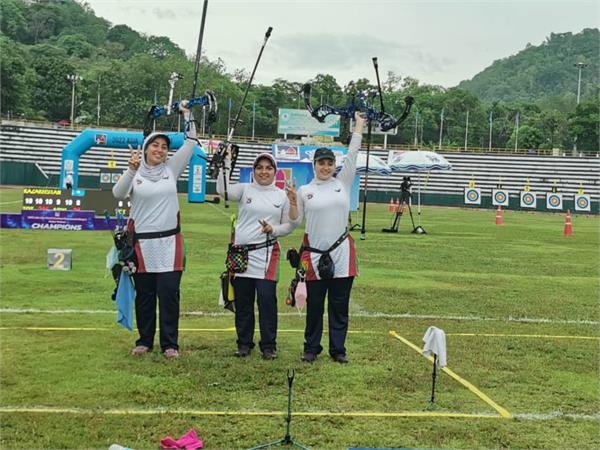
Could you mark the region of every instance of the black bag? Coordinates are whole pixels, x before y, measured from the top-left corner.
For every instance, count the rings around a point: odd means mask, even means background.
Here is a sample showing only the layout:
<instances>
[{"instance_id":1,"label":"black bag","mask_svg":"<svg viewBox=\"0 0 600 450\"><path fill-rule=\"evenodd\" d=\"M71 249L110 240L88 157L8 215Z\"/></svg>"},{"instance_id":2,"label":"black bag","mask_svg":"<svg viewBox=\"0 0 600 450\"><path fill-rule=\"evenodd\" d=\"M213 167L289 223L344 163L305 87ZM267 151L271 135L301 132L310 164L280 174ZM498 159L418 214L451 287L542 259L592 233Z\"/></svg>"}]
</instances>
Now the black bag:
<instances>
[{"instance_id":1,"label":"black bag","mask_svg":"<svg viewBox=\"0 0 600 450\"><path fill-rule=\"evenodd\" d=\"M322 280L328 280L333 278L335 273L335 266L329 252L324 252L319 259L317 267L319 275Z\"/></svg>"},{"instance_id":2,"label":"black bag","mask_svg":"<svg viewBox=\"0 0 600 450\"><path fill-rule=\"evenodd\" d=\"M335 274L335 266L330 254L333 250L337 248L342 242L344 242L349 235L347 229L336 241L329 249L325 250L321 250L310 247L306 247L302 246L300 250L300 254L305 251L321 254L317 267L318 272L319 276L322 280L329 280L333 278Z\"/></svg>"},{"instance_id":3,"label":"black bag","mask_svg":"<svg viewBox=\"0 0 600 450\"><path fill-rule=\"evenodd\" d=\"M115 243L118 253L119 262L122 267L126 267L134 273L137 269L138 262L136 253L135 251L134 240L131 234L124 230L123 232L115 234Z\"/></svg>"}]
</instances>

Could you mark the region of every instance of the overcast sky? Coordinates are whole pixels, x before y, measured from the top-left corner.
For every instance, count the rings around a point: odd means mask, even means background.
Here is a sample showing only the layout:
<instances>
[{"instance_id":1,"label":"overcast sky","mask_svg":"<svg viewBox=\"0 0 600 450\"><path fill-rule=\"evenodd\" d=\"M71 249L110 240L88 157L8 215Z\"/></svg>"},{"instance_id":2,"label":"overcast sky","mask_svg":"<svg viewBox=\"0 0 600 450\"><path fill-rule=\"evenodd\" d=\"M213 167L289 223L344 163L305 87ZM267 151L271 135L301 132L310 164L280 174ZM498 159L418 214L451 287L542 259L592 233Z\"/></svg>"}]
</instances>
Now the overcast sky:
<instances>
[{"instance_id":1,"label":"overcast sky","mask_svg":"<svg viewBox=\"0 0 600 450\"><path fill-rule=\"evenodd\" d=\"M274 30L264 52L255 80L267 85L277 78L304 82L320 73L332 74L342 86L351 79L366 78L375 81L371 58L378 57L381 76L385 80L387 71L393 71L402 77L411 76L425 83L450 87L472 77L496 60L515 54L529 43L539 46L550 33L579 32L583 29L597 27L600 22L600 2L596 0L465 0L461 1L445 0L320 0L209 0L203 44L203 50L211 60L221 56L230 72L239 67L251 72L267 27L272 26ZM195 53L200 25L203 0L87 0L97 15L115 24L125 24L138 31L152 35L167 36L191 55Z\"/></svg>"}]
</instances>

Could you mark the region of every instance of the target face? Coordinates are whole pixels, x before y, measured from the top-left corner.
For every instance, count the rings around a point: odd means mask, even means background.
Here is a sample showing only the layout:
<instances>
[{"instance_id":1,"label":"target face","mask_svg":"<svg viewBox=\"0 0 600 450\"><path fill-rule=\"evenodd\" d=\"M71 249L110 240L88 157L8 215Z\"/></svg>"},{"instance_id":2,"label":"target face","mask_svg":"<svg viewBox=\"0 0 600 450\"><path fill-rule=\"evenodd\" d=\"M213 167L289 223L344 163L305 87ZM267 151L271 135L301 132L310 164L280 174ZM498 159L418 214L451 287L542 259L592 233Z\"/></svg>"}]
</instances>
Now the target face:
<instances>
[{"instance_id":1,"label":"target face","mask_svg":"<svg viewBox=\"0 0 600 450\"><path fill-rule=\"evenodd\" d=\"M481 197L480 190L477 188L466 188L465 191L464 200L465 204L475 204L479 205L481 202Z\"/></svg>"},{"instance_id":2,"label":"target face","mask_svg":"<svg viewBox=\"0 0 600 450\"><path fill-rule=\"evenodd\" d=\"M493 205L498 206L508 206L509 202L509 196L507 191L503 190L493 190L492 195Z\"/></svg>"},{"instance_id":3,"label":"target face","mask_svg":"<svg viewBox=\"0 0 600 450\"><path fill-rule=\"evenodd\" d=\"M549 204L554 207L558 207L560 205L561 201L561 200L558 196L554 195L551 195L548 200Z\"/></svg>"},{"instance_id":4,"label":"target face","mask_svg":"<svg viewBox=\"0 0 600 450\"><path fill-rule=\"evenodd\" d=\"M560 210L563 208L563 203L562 194L560 193L548 193L546 199L546 205L547 209Z\"/></svg>"},{"instance_id":5,"label":"target face","mask_svg":"<svg viewBox=\"0 0 600 450\"><path fill-rule=\"evenodd\" d=\"M521 207L528 208L535 208L536 206L536 197L535 193L531 192L522 192L521 195Z\"/></svg>"},{"instance_id":6,"label":"target face","mask_svg":"<svg viewBox=\"0 0 600 450\"><path fill-rule=\"evenodd\" d=\"M590 201L589 195L579 195L575 197L575 202L576 210L585 211L590 211L591 206Z\"/></svg>"},{"instance_id":7,"label":"target face","mask_svg":"<svg viewBox=\"0 0 600 450\"><path fill-rule=\"evenodd\" d=\"M479 200L479 196L480 197L478 192L473 190L469 190L467 194L467 197L470 201L475 202Z\"/></svg>"}]
</instances>

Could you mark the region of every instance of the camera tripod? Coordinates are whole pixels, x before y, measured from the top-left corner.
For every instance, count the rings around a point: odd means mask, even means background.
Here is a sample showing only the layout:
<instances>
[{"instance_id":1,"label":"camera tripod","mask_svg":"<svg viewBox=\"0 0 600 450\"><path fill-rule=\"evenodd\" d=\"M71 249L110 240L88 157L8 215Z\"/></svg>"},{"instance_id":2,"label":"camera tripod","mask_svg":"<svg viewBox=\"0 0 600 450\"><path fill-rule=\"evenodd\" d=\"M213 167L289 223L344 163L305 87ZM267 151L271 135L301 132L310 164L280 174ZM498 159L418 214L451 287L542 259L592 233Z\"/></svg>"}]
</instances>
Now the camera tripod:
<instances>
[{"instance_id":1,"label":"camera tripod","mask_svg":"<svg viewBox=\"0 0 600 450\"><path fill-rule=\"evenodd\" d=\"M393 233L397 233L403 213L405 204L408 208L413 228L413 233L415 233L418 227L415 227L415 224L410 203L410 193L403 191L401 194L400 204L398 209L395 213L394 220L391 228L386 228L382 229L382 232Z\"/></svg>"},{"instance_id":2,"label":"camera tripod","mask_svg":"<svg viewBox=\"0 0 600 450\"><path fill-rule=\"evenodd\" d=\"M306 450L310 450L306 446L294 440L290 433L290 427L292 416L291 410L291 406L292 384L294 379L295 373L293 369L288 369L287 375L288 385L288 410L286 420L286 430L285 435L282 439L265 444L263 444L253 447L248 450L253 450L267 448L274 446L284 445L287 446L292 446Z\"/></svg>"}]
</instances>

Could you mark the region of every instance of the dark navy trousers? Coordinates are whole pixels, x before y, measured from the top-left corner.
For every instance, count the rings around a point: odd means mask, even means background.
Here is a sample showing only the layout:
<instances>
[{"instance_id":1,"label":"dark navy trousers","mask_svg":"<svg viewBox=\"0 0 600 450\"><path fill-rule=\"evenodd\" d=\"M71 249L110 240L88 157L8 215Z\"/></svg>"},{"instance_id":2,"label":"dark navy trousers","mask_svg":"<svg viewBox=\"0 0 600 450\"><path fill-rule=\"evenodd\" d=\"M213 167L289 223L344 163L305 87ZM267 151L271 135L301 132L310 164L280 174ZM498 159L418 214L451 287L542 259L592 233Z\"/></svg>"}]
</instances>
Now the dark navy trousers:
<instances>
[{"instance_id":1,"label":"dark navy trousers","mask_svg":"<svg viewBox=\"0 0 600 450\"><path fill-rule=\"evenodd\" d=\"M322 352L321 339L323 331L323 321L325 297L328 296L329 346L329 354L333 356L339 354L346 354L345 342L348 329L349 317L349 300L353 281L353 277L324 280L307 281L307 316L304 337L304 352L318 354Z\"/></svg>"},{"instance_id":2,"label":"dark navy trousers","mask_svg":"<svg viewBox=\"0 0 600 450\"><path fill-rule=\"evenodd\" d=\"M277 304L276 281L242 277L234 277L233 282L235 297L235 323L237 334L237 342L238 348L241 346L254 347L254 332L255 324L254 303L256 297L258 305L260 334L259 347L261 351L270 350L276 350L277 319Z\"/></svg>"},{"instance_id":3,"label":"dark navy trousers","mask_svg":"<svg viewBox=\"0 0 600 450\"><path fill-rule=\"evenodd\" d=\"M138 273L134 274L136 297L135 301L136 323L140 336L135 345L144 345L152 349L156 330L156 316L157 296L159 305L160 339L160 347L163 352L169 348L178 349L178 329L180 305L180 289L181 271L159 273Z\"/></svg>"}]
</instances>

